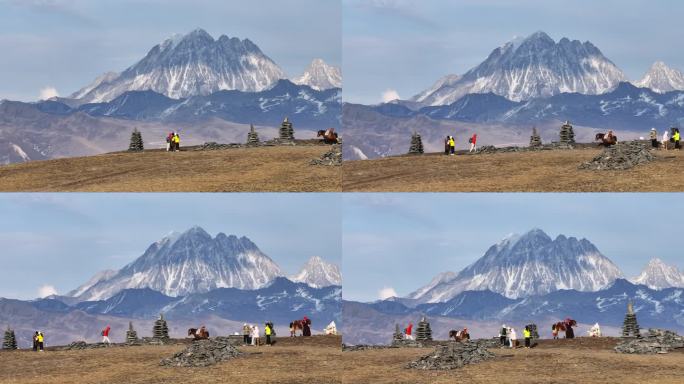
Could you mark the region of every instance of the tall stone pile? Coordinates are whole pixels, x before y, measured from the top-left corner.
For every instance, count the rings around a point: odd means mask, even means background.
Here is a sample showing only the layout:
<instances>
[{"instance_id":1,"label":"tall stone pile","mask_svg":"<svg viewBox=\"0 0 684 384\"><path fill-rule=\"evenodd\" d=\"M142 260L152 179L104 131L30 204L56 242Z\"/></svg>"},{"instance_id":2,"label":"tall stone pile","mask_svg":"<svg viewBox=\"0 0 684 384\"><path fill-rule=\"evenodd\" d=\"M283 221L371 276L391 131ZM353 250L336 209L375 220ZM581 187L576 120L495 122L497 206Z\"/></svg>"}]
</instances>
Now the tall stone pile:
<instances>
[{"instance_id":1,"label":"tall stone pile","mask_svg":"<svg viewBox=\"0 0 684 384\"><path fill-rule=\"evenodd\" d=\"M641 338L640 329L637 320L635 312L634 314L633 305L631 301L628 304L627 313L624 320L622 330L622 338Z\"/></svg>"},{"instance_id":2,"label":"tall stone pile","mask_svg":"<svg viewBox=\"0 0 684 384\"><path fill-rule=\"evenodd\" d=\"M153 338L160 340L168 340L169 338L168 326L166 321L161 313L159 319L155 321L153 328Z\"/></svg>"},{"instance_id":3,"label":"tall stone pile","mask_svg":"<svg viewBox=\"0 0 684 384\"><path fill-rule=\"evenodd\" d=\"M411 154L423 154L424 150L422 140L420 134L416 132L415 131L412 135L410 147L408 153Z\"/></svg>"},{"instance_id":4,"label":"tall stone pile","mask_svg":"<svg viewBox=\"0 0 684 384\"><path fill-rule=\"evenodd\" d=\"M638 165L645 164L655 159L655 157L645 144L634 141L632 142L622 142L606 148L598 155L591 160L580 165L578 169L601 170L626 170Z\"/></svg>"},{"instance_id":5,"label":"tall stone pile","mask_svg":"<svg viewBox=\"0 0 684 384\"><path fill-rule=\"evenodd\" d=\"M574 133L572 125L567 121L561 126L560 133L560 137L559 144L562 146L567 146L572 147L575 143Z\"/></svg>"},{"instance_id":6,"label":"tall stone pile","mask_svg":"<svg viewBox=\"0 0 684 384\"><path fill-rule=\"evenodd\" d=\"M258 135L258 134L255 130L254 126L251 123L250 127L250 131L248 132L247 139L247 145L250 145L254 146L259 145L260 141Z\"/></svg>"},{"instance_id":7,"label":"tall stone pile","mask_svg":"<svg viewBox=\"0 0 684 384\"><path fill-rule=\"evenodd\" d=\"M416 341L432 341L432 334L430 324L427 320L425 316L423 317L416 327L415 334Z\"/></svg>"},{"instance_id":8,"label":"tall stone pile","mask_svg":"<svg viewBox=\"0 0 684 384\"><path fill-rule=\"evenodd\" d=\"M141 132L136 129L135 127L131 135L130 143L128 151L142 151L144 150L144 146L142 137Z\"/></svg>"},{"instance_id":9,"label":"tall stone pile","mask_svg":"<svg viewBox=\"0 0 684 384\"><path fill-rule=\"evenodd\" d=\"M393 334L392 341L393 343L398 342L400 342L404 340L404 335L400 328L399 324L395 324L395 330Z\"/></svg>"},{"instance_id":10,"label":"tall stone pile","mask_svg":"<svg viewBox=\"0 0 684 384\"><path fill-rule=\"evenodd\" d=\"M614 349L617 353L640 354L663 354L675 349L684 348L684 337L680 336L674 332L667 330L650 328L646 336L641 338L623 339Z\"/></svg>"},{"instance_id":11,"label":"tall stone pile","mask_svg":"<svg viewBox=\"0 0 684 384\"><path fill-rule=\"evenodd\" d=\"M139 341L137 336L137 332L134 330L132 322L129 322L129 328L126 333L126 343L129 344L137 344Z\"/></svg>"},{"instance_id":12,"label":"tall stone pile","mask_svg":"<svg viewBox=\"0 0 684 384\"><path fill-rule=\"evenodd\" d=\"M186 349L175 354L171 357L160 361L160 365L165 366L190 367L204 367L213 365L217 363L235 358L243 354L225 338L211 339L193 341L191 345Z\"/></svg>"},{"instance_id":13,"label":"tall stone pile","mask_svg":"<svg viewBox=\"0 0 684 384\"><path fill-rule=\"evenodd\" d=\"M529 146L533 148L541 147L542 143L541 138L536 128L537 127L533 127L532 134L530 138L530 142Z\"/></svg>"},{"instance_id":14,"label":"tall stone pile","mask_svg":"<svg viewBox=\"0 0 684 384\"><path fill-rule=\"evenodd\" d=\"M291 123L287 117L286 117L282 123L280 128L279 131L279 139L282 141L293 141L294 139L294 135L293 124Z\"/></svg>"},{"instance_id":15,"label":"tall stone pile","mask_svg":"<svg viewBox=\"0 0 684 384\"><path fill-rule=\"evenodd\" d=\"M408 364L406 368L429 370L448 370L460 368L468 364L476 363L493 358L495 355L487 350L487 343L470 341L468 342L450 342L445 345L438 345L433 353L422 357Z\"/></svg>"},{"instance_id":16,"label":"tall stone pile","mask_svg":"<svg viewBox=\"0 0 684 384\"><path fill-rule=\"evenodd\" d=\"M14 330L10 329L9 324L6 330L5 329L2 347L2 349L7 350L16 350L17 348L17 343Z\"/></svg>"}]
</instances>

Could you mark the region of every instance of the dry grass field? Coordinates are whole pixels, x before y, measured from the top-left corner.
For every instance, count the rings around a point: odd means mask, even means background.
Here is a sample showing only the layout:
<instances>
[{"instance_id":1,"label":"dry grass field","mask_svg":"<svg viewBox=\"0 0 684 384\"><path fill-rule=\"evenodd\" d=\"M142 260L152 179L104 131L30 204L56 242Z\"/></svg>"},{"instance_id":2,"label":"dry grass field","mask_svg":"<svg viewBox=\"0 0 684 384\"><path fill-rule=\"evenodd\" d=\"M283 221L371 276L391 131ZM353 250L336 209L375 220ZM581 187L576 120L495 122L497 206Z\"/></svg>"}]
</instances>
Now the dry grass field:
<instances>
[{"instance_id":1,"label":"dry grass field","mask_svg":"<svg viewBox=\"0 0 684 384\"><path fill-rule=\"evenodd\" d=\"M298 192L341 191L341 166L314 166L309 164L310 160L318 158L331 148L326 145L309 145L248 148L206 151L184 151L173 153L157 150L146 151L142 153L119 152L87 157L68 158L0 166L0 191L47 191L70 192L74 191L101 192L231 192L236 191L263 192Z\"/></svg>"},{"instance_id":2,"label":"dry grass field","mask_svg":"<svg viewBox=\"0 0 684 384\"><path fill-rule=\"evenodd\" d=\"M315 336L293 340L279 337L274 347L239 347L248 355L205 368L162 367L158 361L184 349L184 345L159 346L117 347L79 351L59 351L49 350L43 353L28 351L0 352L0 383L6 384L107 383L126 383L131 384L160 383L243 383L247 384L284 383L341 383L341 338L337 336Z\"/></svg>"},{"instance_id":3,"label":"dry grass field","mask_svg":"<svg viewBox=\"0 0 684 384\"><path fill-rule=\"evenodd\" d=\"M610 338L595 339L583 338L569 340L543 341L536 347L531 349L491 349L497 355L494 359L478 364L469 365L461 369L449 371L426 371L403 368L407 363L432 352L433 348L406 348L343 352L342 360L343 382L348 383L427 384L452 383L567 383L600 384L617 383L624 384L637 383L680 384L684 382L684 353L678 351L662 355L627 355L615 353L612 349L617 340Z\"/></svg>"},{"instance_id":4,"label":"dry grass field","mask_svg":"<svg viewBox=\"0 0 684 384\"><path fill-rule=\"evenodd\" d=\"M446 156L439 154L428 154L420 156L401 156L370 160L347 161L343 165L343 191L366 192L580 192L657 192L684 191L684 151L656 151L658 158L651 163L623 171L600 171L578 170L578 165L591 159L601 152L597 149L563 150L553 151Z\"/></svg>"}]
</instances>

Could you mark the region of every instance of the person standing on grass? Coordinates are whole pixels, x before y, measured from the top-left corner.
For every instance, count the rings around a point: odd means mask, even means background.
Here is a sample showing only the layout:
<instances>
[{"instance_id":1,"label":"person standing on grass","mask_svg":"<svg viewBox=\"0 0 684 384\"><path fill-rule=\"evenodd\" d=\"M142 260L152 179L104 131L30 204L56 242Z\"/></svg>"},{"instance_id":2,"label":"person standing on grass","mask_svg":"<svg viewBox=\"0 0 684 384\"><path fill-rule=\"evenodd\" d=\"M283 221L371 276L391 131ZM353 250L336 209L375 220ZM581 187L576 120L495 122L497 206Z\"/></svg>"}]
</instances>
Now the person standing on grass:
<instances>
[{"instance_id":1,"label":"person standing on grass","mask_svg":"<svg viewBox=\"0 0 684 384\"><path fill-rule=\"evenodd\" d=\"M37 337L36 335L38 349L40 352L44 352L44 336L42 332L38 332Z\"/></svg>"},{"instance_id":2,"label":"person standing on grass","mask_svg":"<svg viewBox=\"0 0 684 384\"><path fill-rule=\"evenodd\" d=\"M475 132L469 140L470 144L470 148L469 153L471 153L474 151L476 151L477 135Z\"/></svg>"},{"instance_id":3,"label":"person standing on grass","mask_svg":"<svg viewBox=\"0 0 684 384\"><path fill-rule=\"evenodd\" d=\"M501 347L504 347L507 343L507 328L505 324L503 324L499 334L500 341Z\"/></svg>"},{"instance_id":4,"label":"person standing on grass","mask_svg":"<svg viewBox=\"0 0 684 384\"><path fill-rule=\"evenodd\" d=\"M523 333L524 337L525 348L530 348L531 332L528 326L525 326Z\"/></svg>"},{"instance_id":5,"label":"person standing on grass","mask_svg":"<svg viewBox=\"0 0 684 384\"><path fill-rule=\"evenodd\" d=\"M269 323L267 321L265 324L265 330L266 344L267 346L271 346L271 337L272 329Z\"/></svg>"},{"instance_id":6,"label":"person standing on grass","mask_svg":"<svg viewBox=\"0 0 684 384\"><path fill-rule=\"evenodd\" d=\"M517 346L517 335L515 330L512 326L510 329L509 327L510 343L510 347L512 348L516 348Z\"/></svg>"},{"instance_id":7,"label":"person standing on grass","mask_svg":"<svg viewBox=\"0 0 684 384\"><path fill-rule=\"evenodd\" d=\"M662 139L662 145L664 150L669 150L669 139L670 141L669 131L666 129L663 134Z\"/></svg>"},{"instance_id":8,"label":"person standing on grass","mask_svg":"<svg viewBox=\"0 0 684 384\"><path fill-rule=\"evenodd\" d=\"M450 153L451 155L455 155L455 140L453 136L450 136L449 144L450 148Z\"/></svg>"},{"instance_id":9,"label":"person standing on grass","mask_svg":"<svg viewBox=\"0 0 684 384\"><path fill-rule=\"evenodd\" d=\"M674 148L678 150L681 149L680 144L680 133L678 128L674 128L674 132L673 136L674 142Z\"/></svg>"},{"instance_id":10,"label":"person standing on grass","mask_svg":"<svg viewBox=\"0 0 684 384\"><path fill-rule=\"evenodd\" d=\"M450 151L450 137L451 136L447 135L444 142L444 146L445 148L444 153L445 155L449 155Z\"/></svg>"},{"instance_id":11,"label":"person standing on grass","mask_svg":"<svg viewBox=\"0 0 684 384\"><path fill-rule=\"evenodd\" d=\"M167 146L166 148L167 152L171 151L173 147L173 137L175 136L175 132L171 132L167 135L166 140Z\"/></svg>"},{"instance_id":12,"label":"person standing on grass","mask_svg":"<svg viewBox=\"0 0 684 384\"><path fill-rule=\"evenodd\" d=\"M180 137L178 133L175 133L174 138L173 136L174 150L176 151L180 151Z\"/></svg>"},{"instance_id":13,"label":"person standing on grass","mask_svg":"<svg viewBox=\"0 0 684 384\"><path fill-rule=\"evenodd\" d=\"M656 128L651 128L649 135L651 142L653 148L658 148L658 139L657 141L658 136L657 133Z\"/></svg>"},{"instance_id":14,"label":"person standing on grass","mask_svg":"<svg viewBox=\"0 0 684 384\"><path fill-rule=\"evenodd\" d=\"M33 350L34 352L38 350L38 336L39 332L37 331L35 331L35 333L32 338L33 340Z\"/></svg>"},{"instance_id":15,"label":"person standing on grass","mask_svg":"<svg viewBox=\"0 0 684 384\"><path fill-rule=\"evenodd\" d=\"M251 327L246 323L244 323L243 328L243 343L245 346L249 344L251 340L250 339Z\"/></svg>"},{"instance_id":16,"label":"person standing on grass","mask_svg":"<svg viewBox=\"0 0 684 384\"><path fill-rule=\"evenodd\" d=\"M111 344L110 340L108 336L111 328L110 327L108 324L102 331L101 334L103 338L102 343L104 343Z\"/></svg>"},{"instance_id":17,"label":"person standing on grass","mask_svg":"<svg viewBox=\"0 0 684 384\"><path fill-rule=\"evenodd\" d=\"M253 328L252 339L252 345L256 346L258 347L260 343L260 335L258 325L255 324Z\"/></svg>"}]
</instances>

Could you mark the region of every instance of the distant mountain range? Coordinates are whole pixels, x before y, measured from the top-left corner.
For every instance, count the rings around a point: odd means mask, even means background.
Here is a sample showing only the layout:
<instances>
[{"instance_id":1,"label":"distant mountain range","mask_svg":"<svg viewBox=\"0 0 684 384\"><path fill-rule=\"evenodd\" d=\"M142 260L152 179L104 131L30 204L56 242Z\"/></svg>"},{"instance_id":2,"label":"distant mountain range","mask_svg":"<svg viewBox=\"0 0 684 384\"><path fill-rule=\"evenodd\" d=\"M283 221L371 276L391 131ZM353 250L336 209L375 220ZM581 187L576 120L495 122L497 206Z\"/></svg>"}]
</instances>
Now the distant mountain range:
<instances>
[{"instance_id":1,"label":"distant mountain range","mask_svg":"<svg viewBox=\"0 0 684 384\"><path fill-rule=\"evenodd\" d=\"M532 125L547 129L555 126L556 137L541 137L545 140L557 140L558 128L562 122L568 120L583 131L580 136L590 137L592 133L612 129L623 139L646 136L651 127L661 130L680 125L684 120L684 77L681 72L671 68L661 62L656 62L640 81L629 83L623 72L591 43L563 38L557 42L541 31L527 37L514 40L494 49L486 60L462 75L451 74L440 79L432 86L409 100L395 100L388 103L370 106L345 104L343 111L346 139L345 159L363 159L406 153L411 132L416 131L434 141L446 135L456 135L463 149L467 137L477 132L482 145L527 145ZM384 127L382 136L376 133L378 125Z\"/></svg>"}]
</instances>

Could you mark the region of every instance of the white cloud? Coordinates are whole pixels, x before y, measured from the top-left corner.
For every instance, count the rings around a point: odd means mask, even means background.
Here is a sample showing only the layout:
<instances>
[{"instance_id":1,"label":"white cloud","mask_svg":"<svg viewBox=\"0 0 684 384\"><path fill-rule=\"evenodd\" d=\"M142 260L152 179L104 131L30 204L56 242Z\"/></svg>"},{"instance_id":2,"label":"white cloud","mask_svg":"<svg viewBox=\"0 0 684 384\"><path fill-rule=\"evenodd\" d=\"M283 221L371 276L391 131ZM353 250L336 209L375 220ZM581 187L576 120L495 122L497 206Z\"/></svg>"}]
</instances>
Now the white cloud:
<instances>
[{"instance_id":1,"label":"white cloud","mask_svg":"<svg viewBox=\"0 0 684 384\"><path fill-rule=\"evenodd\" d=\"M59 96L58 92L57 92L56 88L49 86L45 87L40 90L40 100L45 100L50 99L50 98Z\"/></svg>"},{"instance_id":2,"label":"white cloud","mask_svg":"<svg viewBox=\"0 0 684 384\"><path fill-rule=\"evenodd\" d=\"M392 89L386 89L382 94L382 101L385 102L389 102L395 100L400 99L400 97L397 91Z\"/></svg>"},{"instance_id":3,"label":"white cloud","mask_svg":"<svg viewBox=\"0 0 684 384\"><path fill-rule=\"evenodd\" d=\"M52 295L56 295L57 293L56 289L54 286L50 285L42 285L38 290L38 297L43 298Z\"/></svg>"},{"instance_id":4,"label":"white cloud","mask_svg":"<svg viewBox=\"0 0 684 384\"><path fill-rule=\"evenodd\" d=\"M389 298L398 296L397 292L391 287L383 287L380 291L379 289L378 295L381 300L384 300Z\"/></svg>"}]
</instances>

